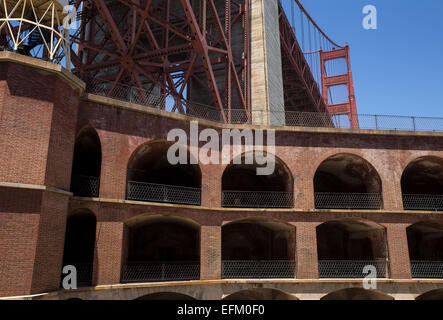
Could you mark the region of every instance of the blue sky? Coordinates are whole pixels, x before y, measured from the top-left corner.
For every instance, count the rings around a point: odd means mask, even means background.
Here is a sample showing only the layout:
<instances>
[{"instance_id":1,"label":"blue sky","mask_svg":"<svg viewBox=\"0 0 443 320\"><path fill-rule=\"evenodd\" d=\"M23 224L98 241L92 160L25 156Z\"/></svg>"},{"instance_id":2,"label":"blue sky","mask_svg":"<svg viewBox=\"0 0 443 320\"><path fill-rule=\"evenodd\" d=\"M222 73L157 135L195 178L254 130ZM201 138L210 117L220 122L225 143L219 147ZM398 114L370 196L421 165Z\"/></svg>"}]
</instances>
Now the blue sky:
<instances>
[{"instance_id":1,"label":"blue sky","mask_svg":"<svg viewBox=\"0 0 443 320\"><path fill-rule=\"evenodd\" d=\"M347 41L350 47L351 61L358 112L364 114L382 114L428 116L443 117L443 0L435 0L300 0L305 8L332 40L343 46ZM364 16L362 12L364 5L373 5L378 9L378 30L366 30L361 26ZM281 0L287 3L293 0Z\"/></svg>"}]
</instances>

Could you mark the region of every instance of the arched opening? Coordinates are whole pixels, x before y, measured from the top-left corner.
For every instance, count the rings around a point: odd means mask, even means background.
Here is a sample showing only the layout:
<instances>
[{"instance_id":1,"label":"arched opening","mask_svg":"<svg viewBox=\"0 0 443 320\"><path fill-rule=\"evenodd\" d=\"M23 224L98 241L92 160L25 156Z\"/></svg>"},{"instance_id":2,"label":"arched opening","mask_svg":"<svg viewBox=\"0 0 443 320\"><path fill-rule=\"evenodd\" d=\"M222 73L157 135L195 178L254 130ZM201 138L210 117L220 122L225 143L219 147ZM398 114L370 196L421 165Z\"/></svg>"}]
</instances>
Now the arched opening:
<instances>
[{"instance_id":1,"label":"arched opening","mask_svg":"<svg viewBox=\"0 0 443 320\"><path fill-rule=\"evenodd\" d=\"M266 288L255 288L253 289L242 290L226 296L223 300L233 301L250 300L281 300L279 301L286 300L297 300L299 299L295 296L282 291L276 289Z\"/></svg>"},{"instance_id":2,"label":"arched opening","mask_svg":"<svg viewBox=\"0 0 443 320\"><path fill-rule=\"evenodd\" d=\"M266 167L266 165L258 165L253 151L240 156L227 167L224 172L222 178L222 207L268 208L290 208L294 206L293 193L293 178L291 172L283 161L276 157L273 163L275 165L274 170L271 174L259 175L257 169ZM249 157L252 161L248 161ZM234 164L237 162L242 164Z\"/></svg>"},{"instance_id":3,"label":"arched opening","mask_svg":"<svg viewBox=\"0 0 443 320\"><path fill-rule=\"evenodd\" d=\"M443 287L442 289L438 289L427 292L417 297L416 300L435 300L433 301L439 300L443 300Z\"/></svg>"},{"instance_id":4,"label":"arched opening","mask_svg":"<svg viewBox=\"0 0 443 320\"><path fill-rule=\"evenodd\" d=\"M77 286L88 286L92 285L94 255L96 232L96 217L90 210L77 210L68 215L66 227L63 258L62 273L62 281L64 276L63 273L63 267L70 265L74 266L76 268L77 276Z\"/></svg>"},{"instance_id":5,"label":"arched opening","mask_svg":"<svg viewBox=\"0 0 443 320\"><path fill-rule=\"evenodd\" d=\"M99 195L100 178L102 155L100 139L94 128L88 126L82 129L78 135L75 142L71 181L70 191L76 196L85 197L98 197Z\"/></svg>"},{"instance_id":6,"label":"arched opening","mask_svg":"<svg viewBox=\"0 0 443 320\"><path fill-rule=\"evenodd\" d=\"M154 216L148 217L135 218L127 222L127 238L126 263L123 268L122 283L138 282L175 281L198 280L200 277L200 226L193 221L181 218L168 216Z\"/></svg>"},{"instance_id":7,"label":"arched opening","mask_svg":"<svg viewBox=\"0 0 443 320\"><path fill-rule=\"evenodd\" d=\"M388 260L385 228L375 223L367 221L353 220L348 220L332 221L324 223L317 227L317 243L319 267L319 278L363 278L370 274L379 278L387 277Z\"/></svg>"},{"instance_id":8,"label":"arched opening","mask_svg":"<svg viewBox=\"0 0 443 320\"><path fill-rule=\"evenodd\" d=\"M401 180L401 184L403 199L404 210L428 210L443 211L443 159L436 157L422 157L415 160L408 165L404 171Z\"/></svg>"},{"instance_id":9,"label":"arched opening","mask_svg":"<svg viewBox=\"0 0 443 320\"><path fill-rule=\"evenodd\" d=\"M222 227L222 277L227 279L242 278L295 278L295 227L279 221L262 218L248 218L241 220L229 223Z\"/></svg>"},{"instance_id":10,"label":"arched opening","mask_svg":"<svg viewBox=\"0 0 443 320\"><path fill-rule=\"evenodd\" d=\"M171 292L156 292L158 293L154 293L142 296L134 300L159 300L163 301L172 300L181 300L185 301L196 300L196 299L188 295L179 293Z\"/></svg>"},{"instance_id":11,"label":"arched opening","mask_svg":"<svg viewBox=\"0 0 443 320\"><path fill-rule=\"evenodd\" d=\"M381 180L377 172L371 164L365 160L355 155L349 154L338 154L330 157L321 163L316 172L314 178L315 207L321 209L383 209L382 186Z\"/></svg>"},{"instance_id":12,"label":"arched opening","mask_svg":"<svg viewBox=\"0 0 443 320\"><path fill-rule=\"evenodd\" d=\"M375 290L369 290L361 288L347 288L336 291L332 292L321 298L321 300L394 300L393 297L382 292Z\"/></svg>"},{"instance_id":13,"label":"arched opening","mask_svg":"<svg viewBox=\"0 0 443 320\"><path fill-rule=\"evenodd\" d=\"M143 145L136 150L132 156L128 164L127 179L127 199L137 201L159 202L194 205L200 205L201 201L201 172L199 166L195 164L179 164L173 165L168 160L168 149L175 143L161 140L157 140ZM191 156L189 151L184 146L181 151L187 154L187 161L190 163Z\"/></svg>"},{"instance_id":14,"label":"arched opening","mask_svg":"<svg viewBox=\"0 0 443 320\"><path fill-rule=\"evenodd\" d=\"M411 272L413 278L443 278L443 222L434 221L417 222L407 228L407 233L409 252L411 264Z\"/></svg>"}]
</instances>

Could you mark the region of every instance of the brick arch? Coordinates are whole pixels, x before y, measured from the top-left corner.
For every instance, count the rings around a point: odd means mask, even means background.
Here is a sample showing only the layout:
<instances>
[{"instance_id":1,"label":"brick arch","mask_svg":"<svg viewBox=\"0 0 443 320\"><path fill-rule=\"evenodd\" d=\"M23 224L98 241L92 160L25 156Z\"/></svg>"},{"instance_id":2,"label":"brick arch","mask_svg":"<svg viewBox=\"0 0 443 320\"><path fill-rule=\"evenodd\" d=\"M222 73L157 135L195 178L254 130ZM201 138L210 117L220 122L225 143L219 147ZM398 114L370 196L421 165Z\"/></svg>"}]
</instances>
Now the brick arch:
<instances>
[{"instance_id":1,"label":"brick arch","mask_svg":"<svg viewBox=\"0 0 443 320\"><path fill-rule=\"evenodd\" d=\"M182 152L186 152L186 163L171 164L168 158L168 153L174 142L161 139L155 139L140 145L131 155L127 163L126 173L126 181L127 185L126 198L130 200L154 202L163 202L200 205L200 195L202 183L202 172L200 168L188 147L180 146L177 148Z\"/></svg>"},{"instance_id":2,"label":"brick arch","mask_svg":"<svg viewBox=\"0 0 443 320\"><path fill-rule=\"evenodd\" d=\"M195 300L197 299L187 294L180 293L176 292L156 292L154 293L150 293L136 298L133 300L158 300L162 301L169 300Z\"/></svg>"},{"instance_id":3,"label":"brick arch","mask_svg":"<svg viewBox=\"0 0 443 320\"><path fill-rule=\"evenodd\" d=\"M383 207L383 187L382 189L383 182L378 172L373 165L364 158L355 154L347 153L336 153L323 160L318 166L315 172L312 180L314 193L315 207L321 209L379 209Z\"/></svg>"},{"instance_id":4,"label":"brick arch","mask_svg":"<svg viewBox=\"0 0 443 320\"><path fill-rule=\"evenodd\" d=\"M419 221L407 227L407 237L410 259L412 261L422 261L421 264L425 261L443 261L443 220L437 220L432 219L424 221ZM421 266L417 266L419 270Z\"/></svg>"},{"instance_id":5,"label":"brick arch","mask_svg":"<svg viewBox=\"0 0 443 320\"><path fill-rule=\"evenodd\" d=\"M86 197L99 197L100 180L103 164L103 152L101 139L96 129L90 125L86 125L80 129L76 137L74 146L72 167L71 174L71 184L70 188L74 195Z\"/></svg>"},{"instance_id":6,"label":"brick arch","mask_svg":"<svg viewBox=\"0 0 443 320\"><path fill-rule=\"evenodd\" d=\"M436 289L429 291L426 292L416 297L416 300L436 300L440 301L443 300L443 288L439 288L441 289Z\"/></svg>"},{"instance_id":7,"label":"brick arch","mask_svg":"<svg viewBox=\"0 0 443 320\"><path fill-rule=\"evenodd\" d=\"M291 260L295 267L295 226L284 221L260 216L253 217L243 218L231 221L223 225L222 230L222 259L227 265L228 273L230 265L234 266L239 263L235 261L251 261L252 264L255 261L267 261L271 266L276 261L273 267L275 271L281 273L283 277L293 277L294 271L291 266ZM252 270L245 270L248 274L244 277L250 276L255 277L257 275L251 266L244 266ZM225 278L232 276L236 277L239 275L234 272L234 274L225 274ZM282 261L279 266L279 261Z\"/></svg>"},{"instance_id":8,"label":"brick arch","mask_svg":"<svg viewBox=\"0 0 443 320\"><path fill-rule=\"evenodd\" d=\"M370 162L360 155L352 153L334 153L321 161L317 166L316 171L315 169L314 177L321 167L323 165L329 161L335 160L335 158L342 157L348 157L356 161L362 161L368 167L367 169L371 171L372 172L369 172L374 174L374 179L378 180L379 188L378 192L382 193L382 180L379 173L375 167ZM315 190L315 186L314 184L314 188Z\"/></svg>"},{"instance_id":9,"label":"brick arch","mask_svg":"<svg viewBox=\"0 0 443 320\"><path fill-rule=\"evenodd\" d=\"M415 161L422 158L431 158L443 159L443 152L425 151L419 151L417 152L413 151L415 152L410 152L407 157L404 157L400 158L400 164L399 169L401 174L404 174L403 173L408 166Z\"/></svg>"},{"instance_id":10,"label":"brick arch","mask_svg":"<svg viewBox=\"0 0 443 320\"><path fill-rule=\"evenodd\" d=\"M230 164L225 167L221 179L221 188L228 201L222 205L226 207L246 207L250 206L254 207L260 201L264 202L258 207L293 207L294 182L293 174L286 163L273 153L264 151L265 157L270 157L274 163L271 167L268 162L263 165L259 164L256 160L254 151L250 151L241 154L231 160ZM271 174L259 174L258 168L267 168ZM260 199L254 197L263 192L260 197Z\"/></svg>"},{"instance_id":11,"label":"brick arch","mask_svg":"<svg viewBox=\"0 0 443 320\"><path fill-rule=\"evenodd\" d=\"M334 291L322 297L320 300L395 300L392 296L377 290L371 290L360 288L346 288L340 290Z\"/></svg>"},{"instance_id":12,"label":"brick arch","mask_svg":"<svg viewBox=\"0 0 443 320\"><path fill-rule=\"evenodd\" d=\"M402 193L408 190L404 190L411 186L404 185L408 183L408 181L404 181L408 178L407 175L413 175L413 174L417 175L424 174L428 176L433 176L426 180L436 180L435 182L440 184L441 194L443 194L443 157L439 157L430 155L428 156L424 156L418 157L409 162L403 170L401 179ZM421 164L421 168L417 168L425 171L427 172L413 172L414 167L420 167ZM431 163L431 167L427 166L422 162L427 162Z\"/></svg>"},{"instance_id":13,"label":"brick arch","mask_svg":"<svg viewBox=\"0 0 443 320\"><path fill-rule=\"evenodd\" d=\"M181 280L198 280L200 273L200 249L201 229L200 224L190 219L169 215L141 215L125 221L126 236L124 249L124 265L121 278L123 283L140 282L166 281Z\"/></svg>"},{"instance_id":14,"label":"brick arch","mask_svg":"<svg viewBox=\"0 0 443 320\"><path fill-rule=\"evenodd\" d=\"M67 219L64 245L62 271L64 266L69 265L73 265L77 271L77 286L88 286L92 285L93 279L93 268L95 256L96 242L97 217L91 209L79 208L68 213Z\"/></svg>"},{"instance_id":15,"label":"brick arch","mask_svg":"<svg viewBox=\"0 0 443 320\"><path fill-rule=\"evenodd\" d=\"M336 149L324 152L323 151L321 156L310 159L308 170L306 170L307 174L312 177L316 174L315 173L321 164L327 160L337 155L348 155L352 157L356 157L360 158L370 164L378 173L382 172L380 165L377 160L368 160L367 152L362 152L361 150L353 149L351 151L348 149L334 148ZM324 151L326 150L321 150Z\"/></svg>"},{"instance_id":16,"label":"brick arch","mask_svg":"<svg viewBox=\"0 0 443 320\"><path fill-rule=\"evenodd\" d=\"M386 265L386 260L389 256L386 227L374 221L356 218L345 218L347 219L332 220L322 223L316 227L317 249L320 277L326 278L333 277L337 271L344 272L336 275L340 277L358 276L352 271L350 275L346 269L352 265L362 269L358 274L359 277L363 278L363 267L369 264L376 266L377 273L378 272L387 274ZM358 261L369 261L372 263L360 262Z\"/></svg>"},{"instance_id":17,"label":"brick arch","mask_svg":"<svg viewBox=\"0 0 443 320\"><path fill-rule=\"evenodd\" d=\"M296 296L277 289L269 288L253 288L251 289L247 289L238 291L231 294L223 298L223 300L231 300L235 301L240 300L300 300Z\"/></svg>"}]
</instances>

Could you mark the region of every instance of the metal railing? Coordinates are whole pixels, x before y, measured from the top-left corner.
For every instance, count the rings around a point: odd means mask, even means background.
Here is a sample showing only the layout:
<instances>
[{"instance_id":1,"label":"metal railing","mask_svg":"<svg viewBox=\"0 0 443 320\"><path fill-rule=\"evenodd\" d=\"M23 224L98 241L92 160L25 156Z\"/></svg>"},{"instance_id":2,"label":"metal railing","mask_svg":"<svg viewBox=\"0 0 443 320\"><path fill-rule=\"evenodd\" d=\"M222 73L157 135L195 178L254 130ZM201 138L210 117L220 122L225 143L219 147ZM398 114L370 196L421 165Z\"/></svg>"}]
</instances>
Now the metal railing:
<instances>
[{"instance_id":1,"label":"metal railing","mask_svg":"<svg viewBox=\"0 0 443 320\"><path fill-rule=\"evenodd\" d=\"M376 277L379 278L387 278L388 262L386 259L378 259L374 260L318 260L319 272L319 278L364 278L368 276L368 273L364 273L364 268L367 266L374 266L377 272Z\"/></svg>"},{"instance_id":2,"label":"metal railing","mask_svg":"<svg viewBox=\"0 0 443 320\"><path fill-rule=\"evenodd\" d=\"M411 261L411 268L412 278L438 278L443 279L443 261L420 261L414 260L416 261Z\"/></svg>"},{"instance_id":3,"label":"metal railing","mask_svg":"<svg viewBox=\"0 0 443 320\"><path fill-rule=\"evenodd\" d=\"M83 197L98 197L99 195L100 178L98 177L78 175L73 175L71 178L71 184L70 189L72 193L76 196Z\"/></svg>"},{"instance_id":4,"label":"metal railing","mask_svg":"<svg viewBox=\"0 0 443 320\"><path fill-rule=\"evenodd\" d=\"M123 266L122 279L121 278L122 283L141 282L151 282L174 281L183 281L196 280L200 279L200 263L195 261L188 261L184 262L131 262Z\"/></svg>"},{"instance_id":5,"label":"metal railing","mask_svg":"<svg viewBox=\"0 0 443 320\"><path fill-rule=\"evenodd\" d=\"M320 209L383 209L383 201L382 194L374 193L341 193L319 192L314 193L315 204L315 208Z\"/></svg>"},{"instance_id":6,"label":"metal railing","mask_svg":"<svg viewBox=\"0 0 443 320\"><path fill-rule=\"evenodd\" d=\"M212 106L176 97L142 89L121 84L115 85L111 82L98 79L94 79L88 82L86 90L89 93L141 105L148 107L173 113L182 114L197 118L218 122L224 122L223 113L218 109ZM228 123L248 123L250 118L245 110L241 109L231 109L230 111L225 110L224 115Z\"/></svg>"},{"instance_id":7,"label":"metal railing","mask_svg":"<svg viewBox=\"0 0 443 320\"><path fill-rule=\"evenodd\" d=\"M341 128L346 129L351 128L351 123L358 123L358 129L380 130L401 131L422 131L443 132L443 118L433 117L397 116L399 115L370 115L366 114L346 115L332 115L328 113L287 111L285 112L286 120L286 125L290 126L313 127L320 127Z\"/></svg>"},{"instance_id":8,"label":"metal railing","mask_svg":"<svg viewBox=\"0 0 443 320\"><path fill-rule=\"evenodd\" d=\"M201 201L201 189L181 186L176 186L159 184L140 182L129 181L127 185L127 200L168 203L192 205L200 205Z\"/></svg>"},{"instance_id":9,"label":"metal railing","mask_svg":"<svg viewBox=\"0 0 443 320\"><path fill-rule=\"evenodd\" d=\"M226 260L222 262L222 279L259 279L282 278L295 278L296 272L296 262L293 260Z\"/></svg>"},{"instance_id":10,"label":"metal railing","mask_svg":"<svg viewBox=\"0 0 443 320\"><path fill-rule=\"evenodd\" d=\"M293 193L283 192L241 191L222 191L222 207L241 208L290 208L294 207L294 200Z\"/></svg>"},{"instance_id":11,"label":"metal railing","mask_svg":"<svg viewBox=\"0 0 443 320\"><path fill-rule=\"evenodd\" d=\"M420 210L439 211L443 211L443 195L435 195L427 194L429 195L419 194L421 195L415 194L403 194L403 205L405 210Z\"/></svg>"},{"instance_id":12,"label":"metal railing","mask_svg":"<svg viewBox=\"0 0 443 320\"><path fill-rule=\"evenodd\" d=\"M77 283L77 287L83 287L90 286L92 285L93 271L93 263L64 263L63 267L69 265L74 266L76 269ZM61 284L60 282L61 288L64 277L67 275L62 273L61 278Z\"/></svg>"},{"instance_id":13,"label":"metal railing","mask_svg":"<svg viewBox=\"0 0 443 320\"><path fill-rule=\"evenodd\" d=\"M93 94L103 96L149 107L174 113L184 114L193 117L218 122L225 122L235 124L251 123L251 119L255 117L261 118L265 117L270 112L258 110L247 113L244 109L234 108L229 111L225 109L224 116L220 110L212 106L175 97L121 84L116 85L112 82L99 79L92 79L87 83L86 92ZM358 129L417 131L428 131L443 132L443 118L388 115L371 115L365 114L349 115L332 115L326 112L271 111L270 118L281 119L277 121L280 125L308 127L351 128L351 123L358 123Z\"/></svg>"}]
</instances>

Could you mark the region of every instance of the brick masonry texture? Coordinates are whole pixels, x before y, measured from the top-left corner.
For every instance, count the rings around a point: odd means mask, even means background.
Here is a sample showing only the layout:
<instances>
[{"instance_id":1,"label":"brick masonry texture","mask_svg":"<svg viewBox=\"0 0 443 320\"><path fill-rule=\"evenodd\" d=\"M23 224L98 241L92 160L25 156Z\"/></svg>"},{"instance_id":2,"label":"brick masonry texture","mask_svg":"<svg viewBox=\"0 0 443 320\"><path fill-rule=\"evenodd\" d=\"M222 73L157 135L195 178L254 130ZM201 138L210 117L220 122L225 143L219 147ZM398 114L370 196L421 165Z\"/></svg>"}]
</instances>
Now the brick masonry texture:
<instances>
[{"instance_id":1,"label":"brick masonry texture","mask_svg":"<svg viewBox=\"0 0 443 320\"><path fill-rule=\"evenodd\" d=\"M134 152L142 145L158 139L166 139L169 130L179 128L189 132L189 121L121 108L115 100L112 105L99 103L81 96L78 88L72 83L62 79L55 73L12 62L0 61L0 183L14 183L18 185L0 186L0 296L22 295L57 290L59 286L67 215L79 210L89 209L97 218L94 276L94 284L118 284L126 254L127 236L126 223L132 219L157 215L175 216L193 220L201 226L201 278L205 280L221 279L221 232L223 224L248 217L265 217L285 222L295 227L294 245L298 279L318 279L316 227L324 222L348 218L373 221L385 227L389 252L391 279L409 279L410 273L406 227L417 222L430 220L443 222L443 215L438 213L403 211L400 182L402 172L410 162L419 157L432 155L443 158L443 135L435 134L424 135L372 134L353 132L315 132L280 129L276 132L276 155L286 164L294 178L295 208L286 210L221 209L221 179L226 165L201 165L202 179L202 207L192 207L131 202L125 201L127 166ZM345 210L341 211L315 210L313 178L317 168L326 158L339 153L355 154L368 161L377 171L382 181L384 210L378 211ZM75 137L84 126L92 126L99 135L102 151L102 162L100 182L100 200L73 197L62 193L31 189L20 184L51 187L69 191ZM200 131L208 127L201 124Z\"/></svg>"}]
</instances>

